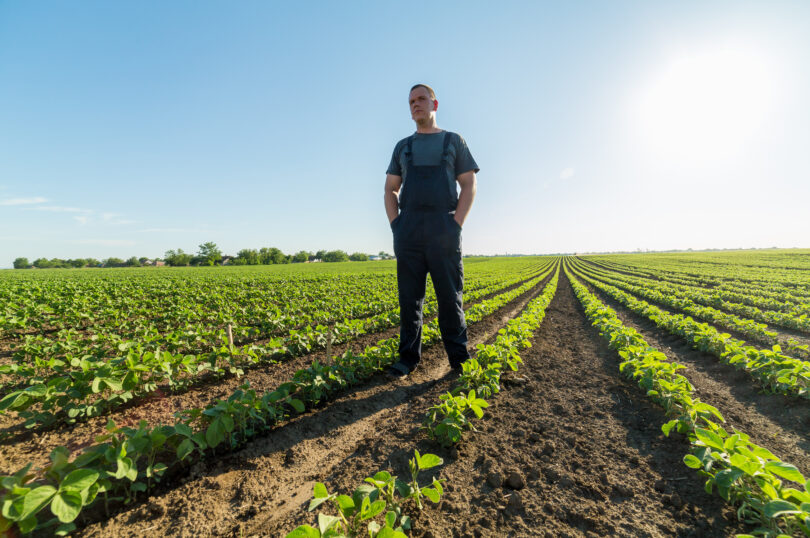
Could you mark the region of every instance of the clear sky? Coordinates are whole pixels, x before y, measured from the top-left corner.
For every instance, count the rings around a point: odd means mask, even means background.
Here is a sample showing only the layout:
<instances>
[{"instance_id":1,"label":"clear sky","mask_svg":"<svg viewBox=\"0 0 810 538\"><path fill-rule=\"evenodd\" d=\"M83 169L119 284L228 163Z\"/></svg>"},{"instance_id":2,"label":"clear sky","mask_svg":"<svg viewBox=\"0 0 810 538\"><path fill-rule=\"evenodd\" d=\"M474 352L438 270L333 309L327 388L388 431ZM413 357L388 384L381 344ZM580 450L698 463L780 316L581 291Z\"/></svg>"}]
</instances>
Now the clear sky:
<instances>
[{"instance_id":1,"label":"clear sky","mask_svg":"<svg viewBox=\"0 0 810 538\"><path fill-rule=\"evenodd\" d=\"M478 194L463 233L465 254L542 253L646 249L810 246L810 2L619 2L454 2L84 1L80 2L0 0L0 267L10 267L14 258L162 256L168 248L196 252L199 244L212 240L230 255L242 248L277 247L289 254L299 250L393 251L383 204L384 173L396 141L415 131L407 106L408 88L419 81L432 85L438 94L438 126L463 135L479 165Z\"/></svg>"}]
</instances>

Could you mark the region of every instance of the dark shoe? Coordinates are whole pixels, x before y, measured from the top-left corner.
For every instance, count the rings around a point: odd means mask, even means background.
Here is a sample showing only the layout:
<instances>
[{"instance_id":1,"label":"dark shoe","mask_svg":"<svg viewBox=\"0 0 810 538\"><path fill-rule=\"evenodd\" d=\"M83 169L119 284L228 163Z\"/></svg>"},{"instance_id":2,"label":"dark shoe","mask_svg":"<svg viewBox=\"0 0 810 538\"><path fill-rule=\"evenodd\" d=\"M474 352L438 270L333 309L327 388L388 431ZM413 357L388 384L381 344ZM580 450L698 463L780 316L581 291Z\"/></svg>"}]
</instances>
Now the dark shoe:
<instances>
[{"instance_id":1,"label":"dark shoe","mask_svg":"<svg viewBox=\"0 0 810 538\"><path fill-rule=\"evenodd\" d=\"M387 376L395 379L404 377L410 374L412 370L405 364L401 362L397 362L388 368L386 372Z\"/></svg>"}]
</instances>

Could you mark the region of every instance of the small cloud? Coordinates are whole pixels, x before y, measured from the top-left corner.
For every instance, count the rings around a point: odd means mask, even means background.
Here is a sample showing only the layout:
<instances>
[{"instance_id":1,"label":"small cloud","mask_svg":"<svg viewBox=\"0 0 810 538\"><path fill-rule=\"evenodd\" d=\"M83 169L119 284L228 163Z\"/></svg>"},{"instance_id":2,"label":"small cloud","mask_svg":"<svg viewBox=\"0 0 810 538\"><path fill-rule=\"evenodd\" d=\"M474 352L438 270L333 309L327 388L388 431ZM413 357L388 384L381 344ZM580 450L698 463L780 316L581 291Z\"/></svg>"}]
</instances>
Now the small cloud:
<instances>
[{"instance_id":1,"label":"small cloud","mask_svg":"<svg viewBox=\"0 0 810 538\"><path fill-rule=\"evenodd\" d=\"M77 240L71 241L71 243L78 244L86 245L107 246L132 246L136 244L136 242L131 240L117 240L95 239L85 239L83 240Z\"/></svg>"},{"instance_id":2,"label":"small cloud","mask_svg":"<svg viewBox=\"0 0 810 538\"><path fill-rule=\"evenodd\" d=\"M86 225L89 219L89 217L85 216L74 216L73 218L82 225Z\"/></svg>"},{"instance_id":3,"label":"small cloud","mask_svg":"<svg viewBox=\"0 0 810 538\"><path fill-rule=\"evenodd\" d=\"M574 176L575 172L573 168L569 167L563 170L560 174L560 179L565 180L570 178Z\"/></svg>"},{"instance_id":4,"label":"small cloud","mask_svg":"<svg viewBox=\"0 0 810 538\"><path fill-rule=\"evenodd\" d=\"M101 214L103 221L107 221L111 220L116 217L120 216L122 215L118 213L106 212Z\"/></svg>"},{"instance_id":5,"label":"small cloud","mask_svg":"<svg viewBox=\"0 0 810 538\"><path fill-rule=\"evenodd\" d=\"M39 211L58 212L81 213L92 213L92 210L73 207L57 206L38 206L30 209Z\"/></svg>"},{"instance_id":6,"label":"small cloud","mask_svg":"<svg viewBox=\"0 0 810 538\"><path fill-rule=\"evenodd\" d=\"M7 199L0 201L0 206L5 206L26 205L43 203L49 201L45 198L41 197L30 197L28 198L13 198Z\"/></svg>"}]
</instances>

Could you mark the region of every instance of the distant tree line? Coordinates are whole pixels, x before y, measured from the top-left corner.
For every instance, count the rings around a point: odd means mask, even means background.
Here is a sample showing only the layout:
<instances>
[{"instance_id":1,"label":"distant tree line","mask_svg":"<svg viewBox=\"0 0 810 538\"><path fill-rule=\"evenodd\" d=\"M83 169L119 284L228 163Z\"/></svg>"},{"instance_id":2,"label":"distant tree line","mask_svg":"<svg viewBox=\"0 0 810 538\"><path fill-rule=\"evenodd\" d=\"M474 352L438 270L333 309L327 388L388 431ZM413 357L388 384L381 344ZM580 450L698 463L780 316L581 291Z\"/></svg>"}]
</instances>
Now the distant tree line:
<instances>
[{"instance_id":1,"label":"distant tree line","mask_svg":"<svg viewBox=\"0 0 810 538\"><path fill-rule=\"evenodd\" d=\"M186 253L182 249L168 250L162 259L153 259L133 256L127 260L113 257L102 260L92 258L64 259L52 258L39 258L30 263L26 257L20 257L14 260L13 265L15 269L25 269L33 267L42 269L49 268L119 267L136 267L156 265L183 266L246 265L263 265L316 262L368 261L369 255L357 252L350 255L341 250L321 250L315 253L303 250L291 255L284 254L280 249L272 247L257 249L242 249L234 256L224 255L214 242L207 242L200 245L197 254ZM377 257L388 260L391 256L384 252L380 252Z\"/></svg>"}]
</instances>

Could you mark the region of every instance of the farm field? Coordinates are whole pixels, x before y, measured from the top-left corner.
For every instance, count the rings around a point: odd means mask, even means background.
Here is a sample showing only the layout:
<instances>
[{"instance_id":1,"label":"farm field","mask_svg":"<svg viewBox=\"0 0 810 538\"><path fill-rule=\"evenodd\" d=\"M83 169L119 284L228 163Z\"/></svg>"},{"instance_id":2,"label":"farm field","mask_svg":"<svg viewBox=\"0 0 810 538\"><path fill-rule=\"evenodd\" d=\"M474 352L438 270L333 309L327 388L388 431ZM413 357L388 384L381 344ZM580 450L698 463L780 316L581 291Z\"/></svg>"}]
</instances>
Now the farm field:
<instances>
[{"instance_id":1,"label":"farm field","mask_svg":"<svg viewBox=\"0 0 810 538\"><path fill-rule=\"evenodd\" d=\"M764 251L465 259L465 305L472 358L459 376L449 369L436 322L436 302L428 285L421 366L407 378L391 381L382 373L396 358L399 321L394 261L247 267L0 271L0 529L9 535L134 536L285 536L299 527L298 536L320 536L328 525L355 524L367 537L369 521L379 536L653 536L730 536L757 533L810 537L810 250ZM326 498L327 492L349 495L364 482L368 486L354 498ZM324 503L308 511L314 493ZM403 480L395 487L383 470Z\"/></svg>"}]
</instances>

